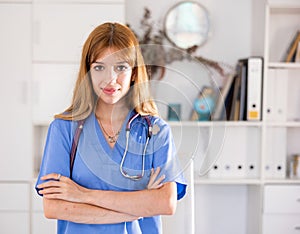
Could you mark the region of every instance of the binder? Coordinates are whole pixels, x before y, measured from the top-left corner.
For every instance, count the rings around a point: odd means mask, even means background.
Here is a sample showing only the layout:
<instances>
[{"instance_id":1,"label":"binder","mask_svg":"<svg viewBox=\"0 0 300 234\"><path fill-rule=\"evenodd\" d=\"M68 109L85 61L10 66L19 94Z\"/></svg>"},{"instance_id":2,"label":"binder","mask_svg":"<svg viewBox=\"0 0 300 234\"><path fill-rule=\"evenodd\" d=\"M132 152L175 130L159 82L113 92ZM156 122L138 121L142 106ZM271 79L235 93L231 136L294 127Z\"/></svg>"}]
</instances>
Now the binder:
<instances>
[{"instance_id":1,"label":"binder","mask_svg":"<svg viewBox=\"0 0 300 234\"><path fill-rule=\"evenodd\" d=\"M213 114L211 118L213 120L224 120L226 119L226 115L225 113L226 109L225 102L227 97L230 92L230 90L234 81L236 74L229 74L222 88L221 89L219 96L217 100L216 106Z\"/></svg>"},{"instance_id":2,"label":"binder","mask_svg":"<svg viewBox=\"0 0 300 234\"><path fill-rule=\"evenodd\" d=\"M265 161L265 165L264 172L265 178L274 179L281 179L285 178L286 174L286 147L287 141L286 143L287 135L287 129L283 127L273 127L269 129L268 128L267 137L267 145L270 145L274 147L267 147Z\"/></svg>"},{"instance_id":3,"label":"binder","mask_svg":"<svg viewBox=\"0 0 300 234\"><path fill-rule=\"evenodd\" d=\"M265 119L268 121L285 121L287 118L287 112L286 108L287 104L287 83L288 83L286 79L288 70L282 69L269 69L267 76L267 81L266 100Z\"/></svg>"},{"instance_id":4,"label":"binder","mask_svg":"<svg viewBox=\"0 0 300 234\"><path fill-rule=\"evenodd\" d=\"M241 79L240 88L240 105L239 120L246 120L246 108L247 94L246 90L247 86L247 67L242 63L240 63L239 66L240 66L239 70Z\"/></svg>"},{"instance_id":5,"label":"binder","mask_svg":"<svg viewBox=\"0 0 300 234\"><path fill-rule=\"evenodd\" d=\"M229 120L238 120L239 116L240 106L240 90L241 78L238 74L235 79L233 91L233 94L231 108L230 113Z\"/></svg>"},{"instance_id":6,"label":"binder","mask_svg":"<svg viewBox=\"0 0 300 234\"><path fill-rule=\"evenodd\" d=\"M261 57L248 57L250 58L239 60L241 61L245 64L246 68L247 84L247 88L246 93L247 91L246 100L246 120L255 121L259 121L262 117L262 113L261 109L262 105L262 89L263 67L263 58Z\"/></svg>"}]
</instances>

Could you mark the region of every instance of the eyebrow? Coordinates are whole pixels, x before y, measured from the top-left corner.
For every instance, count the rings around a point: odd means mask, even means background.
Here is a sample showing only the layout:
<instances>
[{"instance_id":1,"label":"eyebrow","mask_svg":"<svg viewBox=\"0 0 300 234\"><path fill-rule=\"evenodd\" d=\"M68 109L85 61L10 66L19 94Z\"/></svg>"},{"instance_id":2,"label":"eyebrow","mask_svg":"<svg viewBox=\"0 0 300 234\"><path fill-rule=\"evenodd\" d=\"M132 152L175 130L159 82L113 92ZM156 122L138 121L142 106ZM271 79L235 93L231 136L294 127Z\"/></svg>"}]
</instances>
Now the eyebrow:
<instances>
[{"instance_id":1,"label":"eyebrow","mask_svg":"<svg viewBox=\"0 0 300 234\"><path fill-rule=\"evenodd\" d=\"M116 64L122 64L127 63L129 62L123 61L118 61L120 62L116 62ZM100 61L96 61L92 63L101 64L107 64L105 63Z\"/></svg>"}]
</instances>

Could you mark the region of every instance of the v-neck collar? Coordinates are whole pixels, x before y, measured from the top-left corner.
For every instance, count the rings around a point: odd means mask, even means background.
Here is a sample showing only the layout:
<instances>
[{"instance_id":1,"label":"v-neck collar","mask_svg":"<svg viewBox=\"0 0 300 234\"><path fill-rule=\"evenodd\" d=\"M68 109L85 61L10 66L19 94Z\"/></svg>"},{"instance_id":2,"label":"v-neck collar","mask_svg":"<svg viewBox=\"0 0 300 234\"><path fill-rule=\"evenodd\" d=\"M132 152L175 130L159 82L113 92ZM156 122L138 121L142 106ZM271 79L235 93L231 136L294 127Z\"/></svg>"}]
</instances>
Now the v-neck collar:
<instances>
[{"instance_id":1,"label":"v-neck collar","mask_svg":"<svg viewBox=\"0 0 300 234\"><path fill-rule=\"evenodd\" d=\"M132 111L129 111L123 123L122 124L118 138L113 147L111 147L104 134L105 134L102 130L99 124L95 115L95 113L93 113L93 115L95 126L96 132L98 137L99 143L105 150L108 154L112 154L112 153L118 144L119 140L121 137L125 137L125 134L126 126L130 118L135 114L135 110L130 110Z\"/></svg>"}]
</instances>

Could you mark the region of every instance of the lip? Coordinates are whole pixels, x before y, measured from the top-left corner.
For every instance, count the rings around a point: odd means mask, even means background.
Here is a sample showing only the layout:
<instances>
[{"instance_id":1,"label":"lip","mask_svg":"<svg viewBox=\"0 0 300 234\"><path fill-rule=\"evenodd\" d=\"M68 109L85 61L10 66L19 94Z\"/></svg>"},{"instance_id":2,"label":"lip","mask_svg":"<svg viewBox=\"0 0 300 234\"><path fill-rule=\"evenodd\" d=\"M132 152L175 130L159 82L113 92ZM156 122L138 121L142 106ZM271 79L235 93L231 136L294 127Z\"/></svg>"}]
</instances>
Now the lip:
<instances>
[{"instance_id":1,"label":"lip","mask_svg":"<svg viewBox=\"0 0 300 234\"><path fill-rule=\"evenodd\" d=\"M102 88L103 93L104 93L108 95L113 95L119 90L117 89L112 87L108 87L106 88Z\"/></svg>"}]
</instances>

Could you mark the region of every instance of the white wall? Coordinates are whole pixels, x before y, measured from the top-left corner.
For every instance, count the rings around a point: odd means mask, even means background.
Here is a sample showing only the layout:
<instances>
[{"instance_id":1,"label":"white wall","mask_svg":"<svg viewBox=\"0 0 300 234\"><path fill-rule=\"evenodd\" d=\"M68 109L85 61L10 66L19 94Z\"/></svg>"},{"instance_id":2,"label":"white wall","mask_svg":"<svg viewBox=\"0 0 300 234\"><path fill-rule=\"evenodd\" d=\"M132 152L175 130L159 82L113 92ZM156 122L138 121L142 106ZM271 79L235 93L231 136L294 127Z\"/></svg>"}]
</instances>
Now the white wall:
<instances>
[{"instance_id":1,"label":"white wall","mask_svg":"<svg viewBox=\"0 0 300 234\"><path fill-rule=\"evenodd\" d=\"M253 30L252 24L255 13L252 12L252 0L224 0L220 1L202 0L203 1L196 0L200 3L207 9L210 15L211 27L209 38L205 44L198 49L195 55L200 56L229 65L234 68L238 59L254 55L261 55L263 54L252 54L252 45L257 45L257 39L253 41L251 37ZM212 77L208 75L206 70L196 62L174 62L168 65L163 80L166 84L163 88L161 84L155 84L155 97L162 117L166 118L168 104L175 101L181 105L181 117L184 121L190 119L192 109L193 101L199 94L203 85L212 85L216 88L222 86L224 79L216 74ZM144 13L144 8L147 7L151 12L153 24L154 32L163 29L164 18L169 9L180 1L168 0L155 0L151 1L143 0L126 0L125 18L127 23L140 35L142 35L142 29L140 23ZM165 44L169 46L171 45L165 38Z\"/></svg>"},{"instance_id":2,"label":"white wall","mask_svg":"<svg viewBox=\"0 0 300 234\"><path fill-rule=\"evenodd\" d=\"M205 6L210 13L211 21L211 31L209 40L197 51L199 55L218 61L223 61L234 66L238 58L249 56L251 53L251 33L252 15L251 11L252 5L252 0L224 0L220 1L202 0L203 1L195 0ZM126 20L138 33L140 29L140 20L143 15L145 6L151 10L155 28L158 29L162 29L165 15L169 9L179 1L177 0L152 0L154 1L146 0L126 0Z\"/></svg>"}]
</instances>

